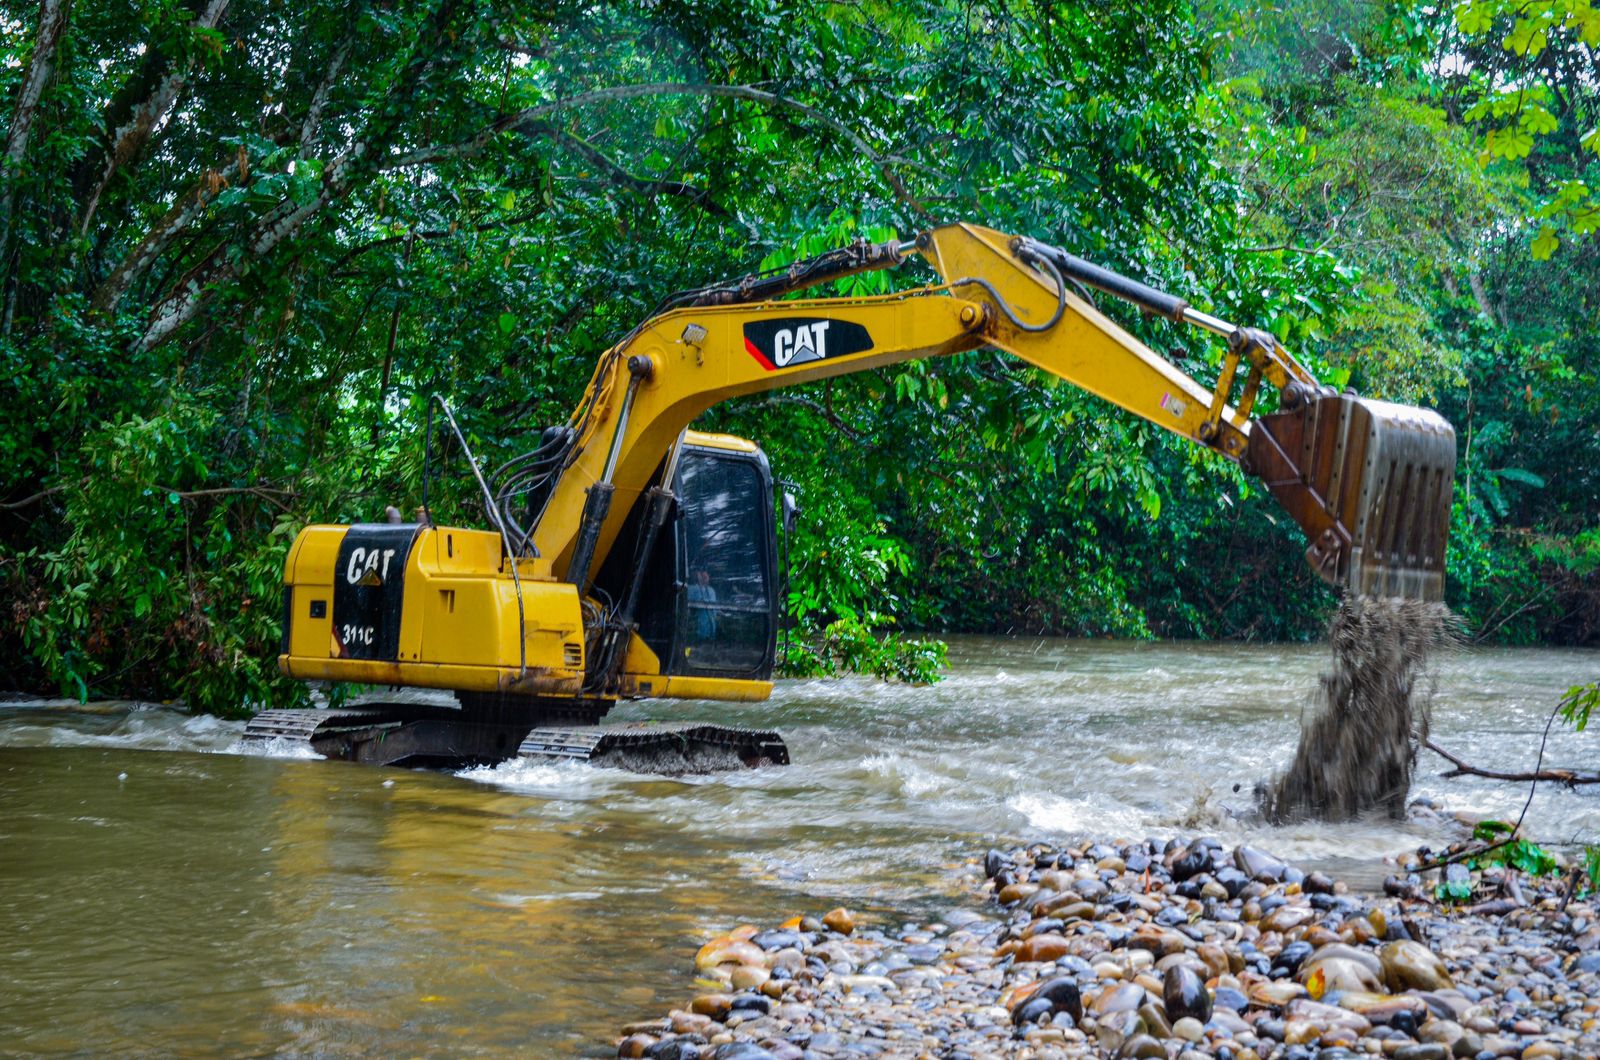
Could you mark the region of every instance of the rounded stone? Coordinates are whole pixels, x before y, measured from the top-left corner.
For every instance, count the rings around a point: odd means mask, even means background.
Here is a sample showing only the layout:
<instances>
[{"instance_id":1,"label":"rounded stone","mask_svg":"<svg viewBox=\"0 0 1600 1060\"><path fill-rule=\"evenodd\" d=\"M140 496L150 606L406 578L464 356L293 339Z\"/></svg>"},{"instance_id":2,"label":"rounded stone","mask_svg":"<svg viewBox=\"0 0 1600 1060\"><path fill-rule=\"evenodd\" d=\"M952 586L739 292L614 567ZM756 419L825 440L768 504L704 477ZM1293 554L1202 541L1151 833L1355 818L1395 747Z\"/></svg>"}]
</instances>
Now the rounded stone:
<instances>
[{"instance_id":1,"label":"rounded stone","mask_svg":"<svg viewBox=\"0 0 1600 1060\"><path fill-rule=\"evenodd\" d=\"M1030 999L1043 999L1049 1001L1053 1011L1069 1013L1075 1022L1083 1017L1083 1007L1079 987L1072 978L1060 976L1041 983Z\"/></svg>"},{"instance_id":2,"label":"rounded stone","mask_svg":"<svg viewBox=\"0 0 1600 1060\"><path fill-rule=\"evenodd\" d=\"M1203 1024L1211 1018L1213 1010L1213 999L1199 975L1190 968L1182 965L1174 965L1166 970L1163 978L1162 993L1166 1013L1169 1020L1175 1021L1191 1017Z\"/></svg>"},{"instance_id":3,"label":"rounded stone","mask_svg":"<svg viewBox=\"0 0 1600 1060\"><path fill-rule=\"evenodd\" d=\"M1133 983L1124 983L1114 986L1108 986L1094 1001L1090 1007L1097 1018L1120 1012L1134 1013L1145 1001L1147 993L1143 987Z\"/></svg>"},{"instance_id":4,"label":"rounded stone","mask_svg":"<svg viewBox=\"0 0 1600 1060\"><path fill-rule=\"evenodd\" d=\"M824 914L823 923L827 928L840 934L847 935L852 934L855 928L855 921L853 915L845 908L839 907Z\"/></svg>"},{"instance_id":5,"label":"rounded stone","mask_svg":"<svg viewBox=\"0 0 1600 1060\"><path fill-rule=\"evenodd\" d=\"M1319 999L1330 993L1352 991L1371 993L1380 993L1383 988L1382 984L1369 968L1357 961L1339 958L1327 958L1304 965L1297 977L1313 999Z\"/></svg>"},{"instance_id":6,"label":"rounded stone","mask_svg":"<svg viewBox=\"0 0 1600 1060\"><path fill-rule=\"evenodd\" d=\"M1399 992L1410 989L1430 991L1451 988L1454 983L1441 959L1425 946L1415 941L1404 940L1386 943L1379 951L1384 980L1392 991Z\"/></svg>"},{"instance_id":7,"label":"rounded stone","mask_svg":"<svg viewBox=\"0 0 1600 1060\"><path fill-rule=\"evenodd\" d=\"M1204 1027L1202 1023L1192 1017L1184 1017L1175 1021L1172 1025L1172 1029L1174 1037L1190 1042L1200 1042L1204 1037Z\"/></svg>"},{"instance_id":8,"label":"rounded stone","mask_svg":"<svg viewBox=\"0 0 1600 1060\"><path fill-rule=\"evenodd\" d=\"M1147 1034L1138 1034L1126 1039L1117 1055L1121 1058L1148 1058L1148 1060L1166 1060L1167 1054L1165 1047L1155 1038Z\"/></svg>"},{"instance_id":9,"label":"rounded stone","mask_svg":"<svg viewBox=\"0 0 1600 1060\"><path fill-rule=\"evenodd\" d=\"M1054 1011L1053 1005L1049 999L1033 996L1015 1008L1012 1015L1013 1024L1019 1027L1037 1023L1042 1019L1052 1015Z\"/></svg>"}]
</instances>

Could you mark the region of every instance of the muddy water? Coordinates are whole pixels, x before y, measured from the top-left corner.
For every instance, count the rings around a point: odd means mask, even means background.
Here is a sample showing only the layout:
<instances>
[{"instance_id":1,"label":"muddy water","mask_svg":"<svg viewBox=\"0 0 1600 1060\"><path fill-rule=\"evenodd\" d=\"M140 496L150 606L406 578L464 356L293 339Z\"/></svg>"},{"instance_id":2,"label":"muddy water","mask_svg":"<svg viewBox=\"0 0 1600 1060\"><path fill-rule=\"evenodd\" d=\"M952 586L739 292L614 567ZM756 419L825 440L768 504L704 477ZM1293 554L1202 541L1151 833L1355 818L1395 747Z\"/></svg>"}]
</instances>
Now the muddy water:
<instances>
[{"instance_id":1,"label":"muddy water","mask_svg":"<svg viewBox=\"0 0 1600 1060\"><path fill-rule=\"evenodd\" d=\"M517 764L449 776L239 753L238 726L158 708L0 705L0 1052L422 1054L599 1055L620 1023L658 1014L693 990L688 969L696 940L743 920L766 921L839 903L903 919L930 918L964 899L959 862L997 837L1173 834L1190 821L1229 840L1245 836L1295 858L1373 873L1377 856L1444 836L1441 823L1254 826L1217 818L1217 804L1247 805L1251 782L1286 763L1325 649L969 639L954 642L955 674L935 689L904 689L861 680L783 683L769 704L730 708L691 703L684 715L772 724L788 736L796 764L788 769L679 781L588 769ZM1527 766L1550 705L1568 684L1600 674L1600 652L1474 651L1445 659L1433 730L1440 742L1482 763ZM1514 816L1525 788L1435 777L1441 761L1424 754L1418 790L1460 808ZM1530 812L1540 838L1600 836L1598 798L1548 790ZM1553 738L1551 760L1592 763L1595 734ZM628 719L665 712L638 704L618 713Z\"/></svg>"}]
</instances>

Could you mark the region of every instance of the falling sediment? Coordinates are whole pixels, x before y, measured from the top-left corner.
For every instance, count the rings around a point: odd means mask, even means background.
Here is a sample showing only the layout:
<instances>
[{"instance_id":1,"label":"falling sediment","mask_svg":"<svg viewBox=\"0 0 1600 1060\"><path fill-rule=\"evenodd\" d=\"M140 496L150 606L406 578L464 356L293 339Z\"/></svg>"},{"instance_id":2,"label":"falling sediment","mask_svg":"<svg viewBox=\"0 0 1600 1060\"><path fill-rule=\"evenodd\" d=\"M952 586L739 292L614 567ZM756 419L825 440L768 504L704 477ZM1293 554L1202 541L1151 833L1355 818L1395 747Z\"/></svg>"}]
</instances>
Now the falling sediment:
<instances>
[{"instance_id":1,"label":"falling sediment","mask_svg":"<svg viewBox=\"0 0 1600 1060\"><path fill-rule=\"evenodd\" d=\"M1428 732L1435 678L1428 662L1439 649L1456 642L1458 621L1443 604L1401 599L1349 595L1341 601L1328 630L1334 665L1321 679L1316 702L1305 721L1296 754L1288 770L1269 785L1261 801L1264 814L1275 823L1308 818L1345 820L1378 810L1395 819L1402 818L1418 751Z\"/></svg>"}]
</instances>

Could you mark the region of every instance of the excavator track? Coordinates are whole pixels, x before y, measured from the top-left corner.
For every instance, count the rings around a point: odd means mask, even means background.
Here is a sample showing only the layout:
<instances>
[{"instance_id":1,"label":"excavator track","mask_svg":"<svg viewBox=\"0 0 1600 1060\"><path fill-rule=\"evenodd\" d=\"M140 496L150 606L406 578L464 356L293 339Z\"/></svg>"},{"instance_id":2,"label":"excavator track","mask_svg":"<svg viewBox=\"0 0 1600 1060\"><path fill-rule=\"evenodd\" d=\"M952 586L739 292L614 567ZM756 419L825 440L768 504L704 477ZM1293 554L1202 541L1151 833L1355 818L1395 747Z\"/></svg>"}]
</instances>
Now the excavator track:
<instances>
[{"instance_id":1,"label":"excavator track","mask_svg":"<svg viewBox=\"0 0 1600 1060\"><path fill-rule=\"evenodd\" d=\"M587 762L636 772L666 774L695 774L768 765L786 765L790 762L786 745L778 732L694 722L674 723L645 722L619 725L532 729L517 749L521 757Z\"/></svg>"},{"instance_id":2,"label":"excavator track","mask_svg":"<svg viewBox=\"0 0 1600 1060\"><path fill-rule=\"evenodd\" d=\"M789 763L787 747L778 732L696 722L566 726L530 728L530 719L510 720L500 715L412 703L380 703L340 709L280 709L261 712L247 723L244 735L248 741L298 743L327 758L383 765L458 767L464 765L497 763L516 756L585 762L637 772L660 774L697 774Z\"/></svg>"},{"instance_id":3,"label":"excavator track","mask_svg":"<svg viewBox=\"0 0 1600 1060\"><path fill-rule=\"evenodd\" d=\"M273 709L259 713L248 721L244 735L247 739L262 740L281 740L297 743L310 743L314 736L364 729L398 726L401 722L397 720L385 721L377 711L357 710L291 709Z\"/></svg>"},{"instance_id":4,"label":"excavator track","mask_svg":"<svg viewBox=\"0 0 1600 1060\"><path fill-rule=\"evenodd\" d=\"M404 703L364 705L353 709L288 709L263 711L248 722L244 735L247 741L283 741L304 745L323 757L380 765L455 767L499 762L511 757L528 727L526 723L468 716L458 709Z\"/></svg>"}]
</instances>

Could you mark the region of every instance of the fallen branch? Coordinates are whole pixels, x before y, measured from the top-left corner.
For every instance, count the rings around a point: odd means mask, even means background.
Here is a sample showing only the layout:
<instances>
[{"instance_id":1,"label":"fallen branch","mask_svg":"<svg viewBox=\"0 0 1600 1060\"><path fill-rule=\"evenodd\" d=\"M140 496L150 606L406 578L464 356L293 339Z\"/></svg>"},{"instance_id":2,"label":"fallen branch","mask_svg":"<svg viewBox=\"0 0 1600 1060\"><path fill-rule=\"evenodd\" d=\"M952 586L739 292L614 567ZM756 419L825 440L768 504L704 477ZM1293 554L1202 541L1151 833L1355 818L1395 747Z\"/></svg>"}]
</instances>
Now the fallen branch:
<instances>
[{"instance_id":1,"label":"fallen branch","mask_svg":"<svg viewBox=\"0 0 1600 1060\"><path fill-rule=\"evenodd\" d=\"M1447 779L1467 775L1479 776L1485 778L1520 782L1549 781L1564 784L1570 787L1588 784L1600 784L1600 774L1591 774L1565 768L1542 769L1516 772L1484 769L1473 765L1441 747L1430 738L1422 744L1451 763L1455 768L1439 775Z\"/></svg>"}]
</instances>

